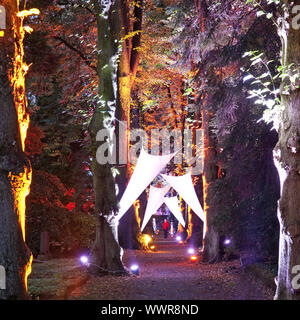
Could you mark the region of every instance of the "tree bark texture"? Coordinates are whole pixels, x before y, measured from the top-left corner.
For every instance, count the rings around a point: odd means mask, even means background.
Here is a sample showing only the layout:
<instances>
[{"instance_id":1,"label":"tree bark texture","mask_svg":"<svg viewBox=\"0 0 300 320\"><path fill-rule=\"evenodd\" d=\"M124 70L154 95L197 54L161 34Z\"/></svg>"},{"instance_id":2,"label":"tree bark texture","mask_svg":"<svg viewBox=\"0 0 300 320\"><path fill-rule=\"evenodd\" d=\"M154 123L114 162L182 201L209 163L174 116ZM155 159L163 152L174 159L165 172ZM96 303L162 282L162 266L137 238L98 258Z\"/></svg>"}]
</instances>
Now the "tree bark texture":
<instances>
[{"instance_id":1,"label":"tree bark texture","mask_svg":"<svg viewBox=\"0 0 300 320\"><path fill-rule=\"evenodd\" d=\"M126 141L127 149L122 150L128 154L126 154L127 162L127 166L123 166L119 168L120 174L117 179L120 192L120 195L122 195L132 174L131 166L129 160L130 137L131 121L131 97L138 66L139 62L139 48L141 40L141 35L143 12L143 1L141 0L137 2L131 11L129 0L121 1L120 10L122 49L120 56L120 61L118 71L119 107L117 111L118 117L121 120L127 123ZM134 207L132 206L120 221L119 231L120 233L120 242L124 248L137 249L142 248L139 240L141 233L137 219L140 218L136 215Z\"/></svg>"},{"instance_id":2,"label":"tree bark texture","mask_svg":"<svg viewBox=\"0 0 300 320\"><path fill-rule=\"evenodd\" d=\"M22 27L22 18L16 17L19 10L19 0L6 0L1 3L6 11L6 28L4 32L4 36L0 38L0 152L0 263L6 270L6 290L0 290L0 299L27 299L27 278L31 270L32 255L25 243L25 199L29 192L31 180L31 168L30 163L24 152L24 142L29 122L25 92L24 78L26 71L26 66L23 62L23 43L24 31Z\"/></svg>"},{"instance_id":3,"label":"tree bark texture","mask_svg":"<svg viewBox=\"0 0 300 320\"><path fill-rule=\"evenodd\" d=\"M105 1L93 0L97 16L98 40L98 56L97 71L99 79L98 95L100 100L98 105L95 109L89 128L92 143L93 161L92 167L95 198L96 222L96 239L91 251L91 262L89 270L93 273L98 274L105 272L109 272L118 274L126 272L122 262L122 251L118 241L118 224L115 218L118 211L115 180L112 171L112 164L107 163L103 165L99 164L96 158L97 149L102 144L96 140L97 133L102 129L112 130L114 127L114 119L117 106L117 61L119 54L118 44L120 33L119 13L120 7L119 0Z\"/></svg>"},{"instance_id":4,"label":"tree bark texture","mask_svg":"<svg viewBox=\"0 0 300 320\"><path fill-rule=\"evenodd\" d=\"M300 199L299 195L300 187L300 91L299 87L300 82L298 78L295 84L291 84L289 80L283 81L281 91L281 102L284 109L281 115L281 121L279 131L279 140L275 149L275 161L280 174L281 186L281 197L279 201L278 212L278 217L280 225L279 266L275 299L283 299L300 300L300 291L295 284L299 286L299 282L295 281L297 273L293 268L300 265ZM283 65L288 66L292 63L299 68L300 60L300 30L293 29L292 20L295 14L291 14L292 7L289 3L289 15L285 15L285 20L282 26L281 35L283 39ZM287 84L290 88L288 94L284 93L284 88ZM296 0L293 5L300 5L300 0ZM289 74L292 75L293 66ZM293 278L296 283L293 284Z\"/></svg>"},{"instance_id":5,"label":"tree bark texture","mask_svg":"<svg viewBox=\"0 0 300 320\"><path fill-rule=\"evenodd\" d=\"M216 159L217 154L216 147L216 143L215 139L212 134L210 124L213 116L211 112L204 107L202 114L202 118L204 137L204 157L203 184L203 197L205 218L206 220L204 224L204 242L203 261L210 262L214 262L218 261L220 257L219 248L219 235L213 226L214 212L210 206L209 200L207 196L208 195L208 191L212 183L217 179L218 175L218 171Z\"/></svg>"}]
</instances>

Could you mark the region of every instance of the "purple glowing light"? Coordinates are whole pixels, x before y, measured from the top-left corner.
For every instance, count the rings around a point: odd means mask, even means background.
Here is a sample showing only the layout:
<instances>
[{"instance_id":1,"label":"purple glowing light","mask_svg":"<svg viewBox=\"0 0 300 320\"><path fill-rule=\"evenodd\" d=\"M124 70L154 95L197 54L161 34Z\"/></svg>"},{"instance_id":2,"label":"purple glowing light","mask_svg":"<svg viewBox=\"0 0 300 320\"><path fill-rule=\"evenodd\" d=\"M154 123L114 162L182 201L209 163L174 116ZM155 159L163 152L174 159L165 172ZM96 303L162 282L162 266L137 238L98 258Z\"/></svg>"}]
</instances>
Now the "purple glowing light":
<instances>
[{"instance_id":1,"label":"purple glowing light","mask_svg":"<svg viewBox=\"0 0 300 320\"><path fill-rule=\"evenodd\" d=\"M193 248L189 248L188 251L188 253L192 255L195 254L195 249Z\"/></svg>"},{"instance_id":2,"label":"purple glowing light","mask_svg":"<svg viewBox=\"0 0 300 320\"><path fill-rule=\"evenodd\" d=\"M132 264L130 268L131 272L135 275L139 275L139 266L136 264L133 264L133 266Z\"/></svg>"},{"instance_id":3,"label":"purple glowing light","mask_svg":"<svg viewBox=\"0 0 300 320\"><path fill-rule=\"evenodd\" d=\"M81 256L80 258L80 262L84 265L88 265L89 260L87 256Z\"/></svg>"},{"instance_id":4,"label":"purple glowing light","mask_svg":"<svg viewBox=\"0 0 300 320\"><path fill-rule=\"evenodd\" d=\"M231 240L227 238L227 239L224 240L224 244L227 245L229 245L231 242Z\"/></svg>"},{"instance_id":5,"label":"purple glowing light","mask_svg":"<svg viewBox=\"0 0 300 320\"><path fill-rule=\"evenodd\" d=\"M138 271L139 267L137 264L133 264L130 268L130 270L134 272Z\"/></svg>"}]
</instances>

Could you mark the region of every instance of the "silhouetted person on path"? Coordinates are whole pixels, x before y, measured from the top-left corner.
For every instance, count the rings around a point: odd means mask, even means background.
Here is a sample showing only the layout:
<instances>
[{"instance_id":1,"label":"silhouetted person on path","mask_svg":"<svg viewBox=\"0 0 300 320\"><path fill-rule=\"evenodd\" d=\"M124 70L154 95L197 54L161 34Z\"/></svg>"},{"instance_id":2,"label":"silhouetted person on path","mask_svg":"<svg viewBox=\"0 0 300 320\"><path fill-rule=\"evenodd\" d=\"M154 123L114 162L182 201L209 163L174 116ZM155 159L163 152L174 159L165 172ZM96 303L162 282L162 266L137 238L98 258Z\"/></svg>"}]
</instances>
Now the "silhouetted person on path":
<instances>
[{"instance_id":1,"label":"silhouetted person on path","mask_svg":"<svg viewBox=\"0 0 300 320\"><path fill-rule=\"evenodd\" d=\"M169 223L168 223L166 219L165 219L163 224L164 238L166 239L168 236Z\"/></svg>"}]
</instances>

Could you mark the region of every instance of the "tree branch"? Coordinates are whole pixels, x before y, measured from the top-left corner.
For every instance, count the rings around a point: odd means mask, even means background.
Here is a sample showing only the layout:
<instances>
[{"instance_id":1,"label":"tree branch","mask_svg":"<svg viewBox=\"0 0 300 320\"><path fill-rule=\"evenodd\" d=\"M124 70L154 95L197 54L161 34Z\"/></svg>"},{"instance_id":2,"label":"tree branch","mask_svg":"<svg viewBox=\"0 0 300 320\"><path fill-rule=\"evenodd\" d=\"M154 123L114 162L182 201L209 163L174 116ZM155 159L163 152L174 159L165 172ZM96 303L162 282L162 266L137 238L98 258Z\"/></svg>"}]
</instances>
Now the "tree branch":
<instances>
[{"instance_id":1,"label":"tree branch","mask_svg":"<svg viewBox=\"0 0 300 320\"><path fill-rule=\"evenodd\" d=\"M122 31L122 36L127 36L131 31L131 27L130 14L128 4L129 6L128 1L121 1L120 4L121 2L120 10L121 8L120 17L122 28L124 28ZM128 60L130 60L131 50L131 38L126 38L128 39L123 40L123 50L127 50L126 51L128 57Z\"/></svg>"},{"instance_id":2,"label":"tree branch","mask_svg":"<svg viewBox=\"0 0 300 320\"><path fill-rule=\"evenodd\" d=\"M86 57L86 55L77 48L74 47L64 39L58 36L54 36L53 38L63 44L70 49L79 55L80 58L84 61L86 65L92 69L97 72L97 70L96 66L93 66L91 61Z\"/></svg>"},{"instance_id":3,"label":"tree branch","mask_svg":"<svg viewBox=\"0 0 300 320\"><path fill-rule=\"evenodd\" d=\"M83 5L76 4L76 7L79 7L84 9L88 11L90 14L95 15L92 10L88 7ZM61 6L65 5L65 6L69 5L75 8L75 4L74 3L66 2L59 2L61 1L57 2L57 5L61 5Z\"/></svg>"},{"instance_id":4,"label":"tree branch","mask_svg":"<svg viewBox=\"0 0 300 320\"><path fill-rule=\"evenodd\" d=\"M141 41L141 32L139 32L133 36L132 43L132 49L130 65L131 71L134 76L136 74L139 62L140 52L139 54L138 48L140 47ZM140 0L138 4L135 5L134 12L135 20L133 26L133 32L142 30L143 9L143 0Z\"/></svg>"}]
</instances>

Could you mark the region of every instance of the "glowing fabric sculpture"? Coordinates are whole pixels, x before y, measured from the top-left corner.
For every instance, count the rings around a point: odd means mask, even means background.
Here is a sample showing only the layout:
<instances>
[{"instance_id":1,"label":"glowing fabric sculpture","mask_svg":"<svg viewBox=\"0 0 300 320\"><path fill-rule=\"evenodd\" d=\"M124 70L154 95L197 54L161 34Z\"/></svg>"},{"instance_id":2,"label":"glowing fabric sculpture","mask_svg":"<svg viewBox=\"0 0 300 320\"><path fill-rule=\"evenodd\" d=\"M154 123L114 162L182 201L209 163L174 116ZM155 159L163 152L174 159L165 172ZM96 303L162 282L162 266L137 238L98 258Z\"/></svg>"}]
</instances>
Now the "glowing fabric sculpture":
<instances>
[{"instance_id":1,"label":"glowing fabric sculpture","mask_svg":"<svg viewBox=\"0 0 300 320\"><path fill-rule=\"evenodd\" d=\"M165 203L168 207L172 213L183 227L185 227L185 222L182 216L180 208L178 203L178 199L177 196L173 196L175 197L165 197L164 200Z\"/></svg>"},{"instance_id":2,"label":"glowing fabric sculpture","mask_svg":"<svg viewBox=\"0 0 300 320\"><path fill-rule=\"evenodd\" d=\"M158 188L151 186L150 187L149 197L141 229L142 232L145 227L153 214L155 214L159 207L164 203L168 206L169 209L173 214L182 226L185 227L185 222L182 216L180 208L178 203L178 199L177 196L169 198L165 196L171 187L170 185L166 185L168 186L162 188Z\"/></svg>"},{"instance_id":3,"label":"glowing fabric sculpture","mask_svg":"<svg viewBox=\"0 0 300 320\"><path fill-rule=\"evenodd\" d=\"M175 236L174 235L174 228L173 221L171 221L170 232L171 237Z\"/></svg>"},{"instance_id":4,"label":"glowing fabric sculpture","mask_svg":"<svg viewBox=\"0 0 300 320\"><path fill-rule=\"evenodd\" d=\"M160 156L150 155L142 149L135 168L130 180L124 193L121 199L119 204L120 208L119 212L116 218L120 220L134 202L146 188L161 171L174 156L176 153Z\"/></svg>"},{"instance_id":5,"label":"glowing fabric sculpture","mask_svg":"<svg viewBox=\"0 0 300 320\"><path fill-rule=\"evenodd\" d=\"M156 213L156 212L159 208L164 202L165 198L164 198L170 188L170 185L166 185L168 186L162 188L158 188L151 186L150 185L150 189L148 201L141 229L141 232L147 224L152 215Z\"/></svg>"},{"instance_id":6,"label":"glowing fabric sculpture","mask_svg":"<svg viewBox=\"0 0 300 320\"><path fill-rule=\"evenodd\" d=\"M190 172L182 176L169 176L164 174L160 174L177 192L198 216L205 224L205 216L202 208L195 191L192 180L191 174Z\"/></svg>"}]
</instances>

